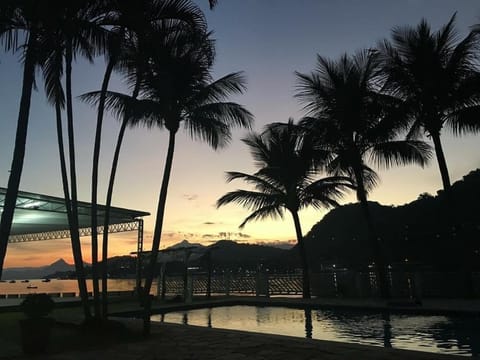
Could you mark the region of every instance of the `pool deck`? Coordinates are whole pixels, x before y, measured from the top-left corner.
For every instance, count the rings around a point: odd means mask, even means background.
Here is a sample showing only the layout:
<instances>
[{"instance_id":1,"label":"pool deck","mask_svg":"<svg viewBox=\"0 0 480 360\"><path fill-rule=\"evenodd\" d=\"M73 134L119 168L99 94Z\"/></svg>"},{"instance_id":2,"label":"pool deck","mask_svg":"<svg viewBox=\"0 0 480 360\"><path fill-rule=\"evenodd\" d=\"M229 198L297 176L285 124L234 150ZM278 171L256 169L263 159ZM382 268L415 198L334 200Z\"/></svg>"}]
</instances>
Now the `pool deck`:
<instances>
[{"instance_id":1,"label":"pool deck","mask_svg":"<svg viewBox=\"0 0 480 360\"><path fill-rule=\"evenodd\" d=\"M222 359L229 360L348 360L378 360L382 359L399 360L403 359L414 360L458 360L466 357L385 348L328 341L306 339L228 330L215 329L186 325L160 323L152 326L152 333L149 339L143 341L119 344L103 349L54 354L35 359L82 360L113 359L118 360L218 360ZM132 327L142 326L138 320L124 320Z\"/></svg>"},{"instance_id":2,"label":"pool deck","mask_svg":"<svg viewBox=\"0 0 480 360\"><path fill-rule=\"evenodd\" d=\"M461 359L466 357L395 349L364 345L256 333L163 323L152 323L151 336L145 340L128 343L121 343L100 349L53 354L36 359L80 360L99 359L131 360L135 359L162 360L214 360L219 359L238 360L242 359L263 360L271 359L280 360L305 359L314 360L371 360L383 359L434 360ZM370 299L310 299L239 297L198 299L189 304L175 302L163 303L155 301L152 305L152 311L157 313L206 307L238 305L286 306L300 308L328 308L359 309L377 311L387 310L392 311L431 314L443 314L480 316L480 300L445 299L425 300L421 306L407 301L393 301L389 304L382 300ZM142 331L142 321L133 317L141 314L141 309L134 300L112 304L111 308L112 316L126 324L129 328L138 333ZM77 324L82 319L56 319ZM12 359L27 359L27 357L15 356Z\"/></svg>"}]
</instances>

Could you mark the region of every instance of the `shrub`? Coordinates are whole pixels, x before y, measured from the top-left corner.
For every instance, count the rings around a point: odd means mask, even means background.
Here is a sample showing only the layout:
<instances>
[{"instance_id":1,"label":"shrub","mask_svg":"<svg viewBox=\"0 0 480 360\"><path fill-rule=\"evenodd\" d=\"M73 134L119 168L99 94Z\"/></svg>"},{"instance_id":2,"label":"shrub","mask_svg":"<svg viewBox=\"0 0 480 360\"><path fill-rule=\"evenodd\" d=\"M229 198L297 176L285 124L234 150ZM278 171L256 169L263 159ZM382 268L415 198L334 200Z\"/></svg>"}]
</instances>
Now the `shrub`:
<instances>
[{"instance_id":1,"label":"shrub","mask_svg":"<svg viewBox=\"0 0 480 360\"><path fill-rule=\"evenodd\" d=\"M37 294L29 294L21 304L20 306L22 310L28 318L37 318L46 317L53 309L55 304L51 297L45 293L41 293Z\"/></svg>"}]
</instances>

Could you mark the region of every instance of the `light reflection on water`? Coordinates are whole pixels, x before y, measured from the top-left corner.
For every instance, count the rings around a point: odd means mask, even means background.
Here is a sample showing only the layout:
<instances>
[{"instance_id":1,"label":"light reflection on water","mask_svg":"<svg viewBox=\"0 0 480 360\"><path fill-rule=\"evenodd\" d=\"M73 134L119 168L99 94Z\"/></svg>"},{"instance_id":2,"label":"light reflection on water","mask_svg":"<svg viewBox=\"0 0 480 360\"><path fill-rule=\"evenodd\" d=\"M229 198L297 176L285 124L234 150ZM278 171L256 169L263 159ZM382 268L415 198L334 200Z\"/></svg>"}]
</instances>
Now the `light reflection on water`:
<instances>
[{"instance_id":1,"label":"light reflection on water","mask_svg":"<svg viewBox=\"0 0 480 360\"><path fill-rule=\"evenodd\" d=\"M273 307L233 306L208 309L200 309L152 316L152 320L236 330L258 332L354 343L440 353L463 355L480 355L480 329L477 318L438 316L404 315L381 313L364 313L353 311L307 310Z\"/></svg>"}]
</instances>

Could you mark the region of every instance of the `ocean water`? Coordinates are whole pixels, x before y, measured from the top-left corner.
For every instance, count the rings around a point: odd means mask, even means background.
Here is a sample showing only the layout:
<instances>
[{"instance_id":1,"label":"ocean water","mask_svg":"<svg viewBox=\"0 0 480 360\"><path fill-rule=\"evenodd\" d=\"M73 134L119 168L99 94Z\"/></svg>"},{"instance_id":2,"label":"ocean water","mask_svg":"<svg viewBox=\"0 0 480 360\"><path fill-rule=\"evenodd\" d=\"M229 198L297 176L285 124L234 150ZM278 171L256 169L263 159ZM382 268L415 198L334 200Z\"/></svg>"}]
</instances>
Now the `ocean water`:
<instances>
[{"instance_id":1,"label":"ocean water","mask_svg":"<svg viewBox=\"0 0 480 360\"><path fill-rule=\"evenodd\" d=\"M18 280L14 283L4 282L0 282L0 294L17 294L40 293L46 292L47 293L58 293L73 292L78 295L78 284L76 280L63 280L53 279L49 282L44 282L40 279L29 279L29 282L22 282ZM108 279L108 287L109 291L120 291L133 290L136 282L135 279ZM87 287L88 291L92 291L93 288L91 280L87 280ZM155 281L152 287L152 292L156 293L156 284Z\"/></svg>"},{"instance_id":2,"label":"ocean water","mask_svg":"<svg viewBox=\"0 0 480 360\"><path fill-rule=\"evenodd\" d=\"M324 310L309 310L275 307L233 306L201 309L152 316L152 321L161 321L182 324L283 335L370 345L439 353L469 356L480 356L480 319L468 317L433 316L408 315L354 311Z\"/></svg>"}]
</instances>

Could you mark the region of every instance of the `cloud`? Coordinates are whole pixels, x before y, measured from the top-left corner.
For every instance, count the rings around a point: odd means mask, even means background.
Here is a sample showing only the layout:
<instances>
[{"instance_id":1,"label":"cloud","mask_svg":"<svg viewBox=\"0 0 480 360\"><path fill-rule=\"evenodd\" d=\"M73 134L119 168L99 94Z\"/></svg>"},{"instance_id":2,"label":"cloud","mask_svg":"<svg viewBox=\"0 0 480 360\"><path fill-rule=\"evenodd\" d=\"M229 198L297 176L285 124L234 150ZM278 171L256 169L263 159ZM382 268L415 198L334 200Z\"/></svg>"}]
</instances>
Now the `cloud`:
<instances>
[{"instance_id":1,"label":"cloud","mask_svg":"<svg viewBox=\"0 0 480 360\"><path fill-rule=\"evenodd\" d=\"M183 198L189 201L193 201L197 199L198 198L198 194L183 194Z\"/></svg>"},{"instance_id":2,"label":"cloud","mask_svg":"<svg viewBox=\"0 0 480 360\"><path fill-rule=\"evenodd\" d=\"M209 238L214 238L218 237L218 234L204 234L203 233L202 238L206 238L211 239Z\"/></svg>"},{"instance_id":3,"label":"cloud","mask_svg":"<svg viewBox=\"0 0 480 360\"><path fill-rule=\"evenodd\" d=\"M208 221L203 223L205 225L213 225L217 223Z\"/></svg>"},{"instance_id":4,"label":"cloud","mask_svg":"<svg viewBox=\"0 0 480 360\"><path fill-rule=\"evenodd\" d=\"M23 260L27 262L37 261L39 260L43 260L43 256L31 256L27 257L24 257Z\"/></svg>"},{"instance_id":5,"label":"cloud","mask_svg":"<svg viewBox=\"0 0 480 360\"><path fill-rule=\"evenodd\" d=\"M250 235L239 232L237 235L241 238L251 238L251 237Z\"/></svg>"}]
</instances>

